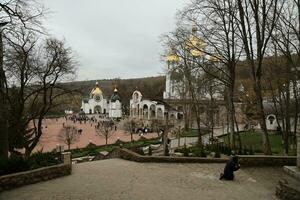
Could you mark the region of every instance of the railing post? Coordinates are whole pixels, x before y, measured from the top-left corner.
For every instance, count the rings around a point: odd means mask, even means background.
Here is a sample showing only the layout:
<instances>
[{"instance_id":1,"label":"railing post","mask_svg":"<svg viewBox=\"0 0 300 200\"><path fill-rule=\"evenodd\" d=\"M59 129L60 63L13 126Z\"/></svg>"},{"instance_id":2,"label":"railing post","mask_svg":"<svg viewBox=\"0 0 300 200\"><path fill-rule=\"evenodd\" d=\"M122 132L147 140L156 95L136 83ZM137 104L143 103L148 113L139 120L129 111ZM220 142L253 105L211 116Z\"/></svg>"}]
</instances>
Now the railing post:
<instances>
[{"instance_id":1,"label":"railing post","mask_svg":"<svg viewBox=\"0 0 300 200\"><path fill-rule=\"evenodd\" d=\"M64 152L63 154L62 152L63 160L63 164L70 165L71 165L71 152Z\"/></svg>"}]
</instances>

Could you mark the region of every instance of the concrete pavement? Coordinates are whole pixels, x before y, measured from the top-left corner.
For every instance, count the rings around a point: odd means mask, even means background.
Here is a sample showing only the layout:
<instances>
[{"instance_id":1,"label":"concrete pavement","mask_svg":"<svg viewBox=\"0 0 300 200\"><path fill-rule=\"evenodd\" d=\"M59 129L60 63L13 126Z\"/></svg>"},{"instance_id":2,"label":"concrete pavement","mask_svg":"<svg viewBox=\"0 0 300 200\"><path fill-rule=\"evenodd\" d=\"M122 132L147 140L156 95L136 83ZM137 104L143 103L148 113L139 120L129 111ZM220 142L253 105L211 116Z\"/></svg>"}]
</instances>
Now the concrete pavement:
<instances>
[{"instance_id":1,"label":"concrete pavement","mask_svg":"<svg viewBox=\"0 0 300 200\"><path fill-rule=\"evenodd\" d=\"M0 194L0 200L74 200L125 199L132 200L151 199L155 200L172 199L182 199L187 200L191 199L212 200L219 199L242 200L261 200L276 199L275 194L275 187L280 179L284 174L281 168L252 168L242 169L236 173L236 181L219 181L219 173L223 170L224 164L183 164L151 163L139 163L127 161L119 159L110 159L106 160L90 162L73 165L73 174L69 176L56 179L45 182L26 186Z\"/></svg>"}]
</instances>

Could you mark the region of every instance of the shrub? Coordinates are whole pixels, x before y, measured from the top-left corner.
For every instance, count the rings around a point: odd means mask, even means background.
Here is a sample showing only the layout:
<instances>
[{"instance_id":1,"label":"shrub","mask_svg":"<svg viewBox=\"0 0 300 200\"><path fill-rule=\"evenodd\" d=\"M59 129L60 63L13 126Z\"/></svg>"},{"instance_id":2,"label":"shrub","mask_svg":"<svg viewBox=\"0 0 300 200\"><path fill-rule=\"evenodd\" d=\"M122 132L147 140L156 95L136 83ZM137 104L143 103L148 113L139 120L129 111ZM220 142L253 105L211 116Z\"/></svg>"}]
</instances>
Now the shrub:
<instances>
[{"instance_id":1,"label":"shrub","mask_svg":"<svg viewBox=\"0 0 300 200\"><path fill-rule=\"evenodd\" d=\"M253 149L252 145L249 150L249 155L254 155Z\"/></svg>"},{"instance_id":2,"label":"shrub","mask_svg":"<svg viewBox=\"0 0 300 200\"><path fill-rule=\"evenodd\" d=\"M184 145L184 149L183 147L182 152L184 157L188 157L190 152L190 149L185 146L187 145Z\"/></svg>"},{"instance_id":3,"label":"shrub","mask_svg":"<svg viewBox=\"0 0 300 200\"><path fill-rule=\"evenodd\" d=\"M204 148L203 148L196 147L192 149L192 153L196 156L201 157L207 157L208 152L206 152Z\"/></svg>"},{"instance_id":4,"label":"shrub","mask_svg":"<svg viewBox=\"0 0 300 200\"><path fill-rule=\"evenodd\" d=\"M35 169L41 167L49 166L54 165L61 163L61 157L59 153L51 153L53 152L43 153L39 152L31 155L28 159L29 164L31 169Z\"/></svg>"},{"instance_id":5,"label":"shrub","mask_svg":"<svg viewBox=\"0 0 300 200\"><path fill-rule=\"evenodd\" d=\"M216 158L220 158L221 156L220 150L217 148L215 154L214 158L215 157Z\"/></svg>"},{"instance_id":6,"label":"shrub","mask_svg":"<svg viewBox=\"0 0 300 200\"><path fill-rule=\"evenodd\" d=\"M207 157L207 152L202 148L200 152L200 157Z\"/></svg>"},{"instance_id":7,"label":"shrub","mask_svg":"<svg viewBox=\"0 0 300 200\"><path fill-rule=\"evenodd\" d=\"M0 175L11 174L11 173L15 173L28 170L30 169L30 165L28 161L26 160L21 156L12 156L11 158L7 159L1 159L0 162Z\"/></svg>"},{"instance_id":8,"label":"shrub","mask_svg":"<svg viewBox=\"0 0 300 200\"><path fill-rule=\"evenodd\" d=\"M88 156L96 156L98 153L97 149L93 148L89 149L88 150Z\"/></svg>"},{"instance_id":9,"label":"shrub","mask_svg":"<svg viewBox=\"0 0 300 200\"><path fill-rule=\"evenodd\" d=\"M229 157L232 153L231 147L230 149L228 146L226 153Z\"/></svg>"},{"instance_id":10,"label":"shrub","mask_svg":"<svg viewBox=\"0 0 300 200\"><path fill-rule=\"evenodd\" d=\"M216 152L215 154L215 158L220 158L221 156L220 152Z\"/></svg>"},{"instance_id":11,"label":"shrub","mask_svg":"<svg viewBox=\"0 0 300 200\"><path fill-rule=\"evenodd\" d=\"M51 152L47 153L43 153L39 152L33 154L27 159L20 155L16 156L14 155L7 159L0 159L0 175L2 175L20 172L34 169L42 167L54 165L60 163L61 161L59 154Z\"/></svg>"}]
</instances>

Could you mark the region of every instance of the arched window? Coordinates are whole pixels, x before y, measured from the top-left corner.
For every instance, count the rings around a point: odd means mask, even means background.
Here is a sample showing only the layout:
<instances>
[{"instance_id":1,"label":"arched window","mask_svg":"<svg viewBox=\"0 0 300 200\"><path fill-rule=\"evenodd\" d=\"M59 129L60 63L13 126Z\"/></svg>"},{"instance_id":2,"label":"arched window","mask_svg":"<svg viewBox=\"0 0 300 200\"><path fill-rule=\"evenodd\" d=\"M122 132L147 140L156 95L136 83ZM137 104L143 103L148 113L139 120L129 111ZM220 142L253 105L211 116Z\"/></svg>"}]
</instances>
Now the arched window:
<instances>
[{"instance_id":1,"label":"arched window","mask_svg":"<svg viewBox=\"0 0 300 200\"><path fill-rule=\"evenodd\" d=\"M272 115L268 117L268 119L270 123L270 125L272 125L275 119L276 118Z\"/></svg>"}]
</instances>

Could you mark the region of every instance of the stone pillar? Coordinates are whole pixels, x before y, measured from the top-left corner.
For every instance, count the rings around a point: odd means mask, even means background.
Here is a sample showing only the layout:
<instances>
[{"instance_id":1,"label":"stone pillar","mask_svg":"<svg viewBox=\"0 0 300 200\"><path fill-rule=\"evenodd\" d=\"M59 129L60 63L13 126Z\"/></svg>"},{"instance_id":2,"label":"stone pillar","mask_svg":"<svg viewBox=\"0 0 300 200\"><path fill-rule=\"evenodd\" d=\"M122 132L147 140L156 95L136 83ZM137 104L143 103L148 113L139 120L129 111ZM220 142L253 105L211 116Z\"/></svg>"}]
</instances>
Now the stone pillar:
<instances>
[{"instance_id":1,"label":"stone pillar","mask_svg":"<svg viewBox=\"0 0 300 200\"><path fill-rule=\"evenodd\" d=\"M297 167L300 172L300 134L298 131L297 138Z\"/></svg>"},{"instance_id":2,"label":"stone pillar","mask_svg":"<svg viewBox=\"0 0 300 200\"><path fill-rule=\"evenodd\" d=\"M71 165L71 152L65 152L63 153L62 154L63 160L63 164L70 165Z\"/></svg>"}]
</instances>

